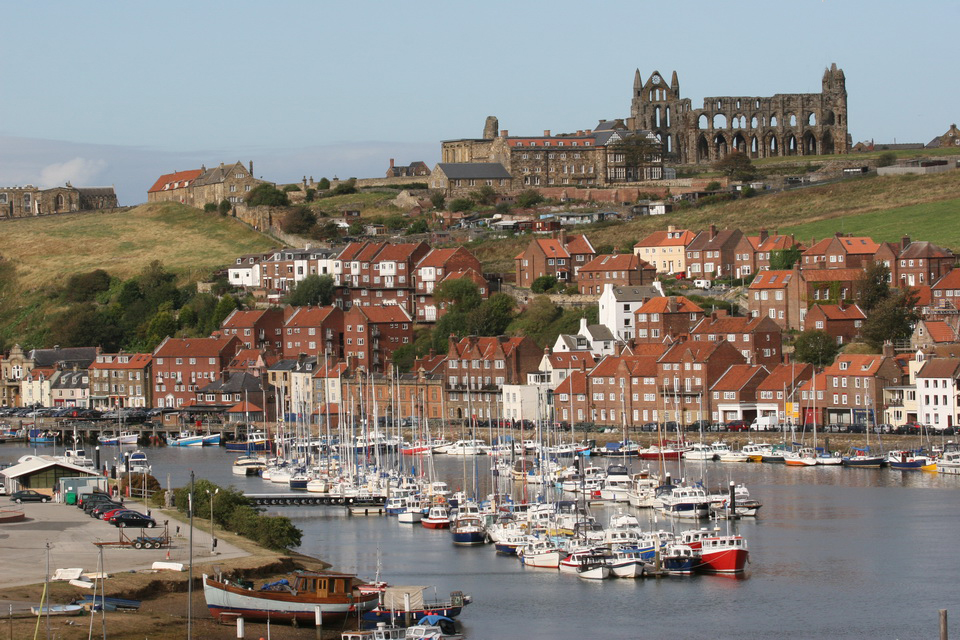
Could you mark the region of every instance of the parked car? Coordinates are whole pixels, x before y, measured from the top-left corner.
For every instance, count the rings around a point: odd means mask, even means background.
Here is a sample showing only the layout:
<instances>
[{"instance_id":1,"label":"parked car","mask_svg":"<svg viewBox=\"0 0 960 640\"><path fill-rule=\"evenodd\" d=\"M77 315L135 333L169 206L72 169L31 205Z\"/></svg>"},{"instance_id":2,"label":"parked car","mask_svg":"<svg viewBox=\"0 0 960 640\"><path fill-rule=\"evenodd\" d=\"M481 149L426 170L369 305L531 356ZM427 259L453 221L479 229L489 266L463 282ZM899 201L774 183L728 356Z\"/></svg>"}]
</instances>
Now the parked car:
<instances>
[{"instance_id":1,"label":"parked car","mask_svg":"<svg viewBox=\"0 0 960 640\"><path fill-rule=\"evenodd\" d=\"M750 427L749 423L743 420L733 420L727 422L725 426L726 430L731 432L735 432L748 431Z\"/></svg>"},{"instance_id":2,"label":"parked car","mask_svg":"<svg viewBox=\"0 0 960 640\"><path fill-rule=\"evenodd\" d=\"M669 432L676 432L680 431L679 423L675 421L669 421L664 423L663 427L664 431Z\"/></svg>"},{"instance_id":3,"label":"parked car","mask_svg":"<svg viewBox=\"0 0 960 640\"><path fill-rule=\"evenodd\" d=\"M641 425L640 430L644 432L653 432L657 430L658 426L657 422L649 422Z\"/></svg>"},{"instance_id":4,"label":"parked car","mask_svg":"<svg viewBox=\"0 0 960 640\"><path fill-rule=\"evenodd\" d=\"M110 499L110 495L103 492L96 491L88 493L81 493L76 504L78 508L83 508L88 501L94 501L104 499Z\"/></svg>"},{"instance_id":5,"label":"parked car","mask_svg":"<svg viewBox=\"0 0 960 640\"><path fill-rule=\"evenodd\" d=\"M51 500L50 496L39 493L33 490L28 489L15 492L10 497L13 501L19 504L23 502L39 502L46 503Z\"/></svg>"},{"instance_id":6,"label":"parked car","mask_svg":"<svg viewBox=\"0 0 960 640\"><path fill-rule=\"evenodd\" d=\"M129 527L152 528L156 527L157 523L153 518L135 511L130 511L115 515L111 523L118 527Z\"/></svg>"},{"instance_id":7,"label":"parked car","mask_svg":"<svg viewBox=\"0 0 960 640\"><path fill-rule=\"evenodd\" d=\"M687 432L709 431L711 422L707 420L697 420L689 425L686 429Z\"/></svg>"},{"instance_id":8,"label":"parked car","mask_svg":"<svg viewBox=\"0 0 960 640\"><path fill-rule=\"evenodd\" d=\"M102 519L105 513L119 509L124 508L121 502L114 501L99 501L97 505L91 508L88 514L92 517Z\"/></svg>"},{"instance_id":9,"label":"parked car","mask_svg":"<svg viewBox=\"0 0 960 640\"><path fill-rule=\"evenodd\" d=\"M104 513L102 519L106 522L113 522L115 518L122 515L126 513L139 513L129 509L121 507Z\"/></svg>"},{"instance_id":10,"label":"parked car","mask_svg":"<svg viewBox=\"0 0 960 640\"><path fill-rule=\"evenodd\" d=\"M106 494L98 494L89 498L83 504L82 508L85 513L90 514L94 509L103 504L115 504L119 505L120 503L109 497L103 498L99 496Z\"/></svg>"}]
</instances>

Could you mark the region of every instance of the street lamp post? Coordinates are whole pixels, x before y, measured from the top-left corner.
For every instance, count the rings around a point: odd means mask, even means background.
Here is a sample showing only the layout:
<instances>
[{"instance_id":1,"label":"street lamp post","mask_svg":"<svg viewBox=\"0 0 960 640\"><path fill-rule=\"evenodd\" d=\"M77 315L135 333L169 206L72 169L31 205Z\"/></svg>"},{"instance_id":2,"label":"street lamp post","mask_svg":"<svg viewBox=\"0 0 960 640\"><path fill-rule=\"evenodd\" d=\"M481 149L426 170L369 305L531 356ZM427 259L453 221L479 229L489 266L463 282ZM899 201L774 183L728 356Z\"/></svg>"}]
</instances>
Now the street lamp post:
<instances>
[{"instance_id":1,"label":"street lamp post","mask_svg":"<svg viewBox=\"0 0 960 640\"><path fill-rule=\"evenodd\" d=\"M219 493L219 488L218 488L211 492L208 488L205 492L209 495L210 509L211 533L211 555L215 554L216 544L216 539L214 531L215 524L214 523L214 497Z\"/></svg>"}]
</instances>

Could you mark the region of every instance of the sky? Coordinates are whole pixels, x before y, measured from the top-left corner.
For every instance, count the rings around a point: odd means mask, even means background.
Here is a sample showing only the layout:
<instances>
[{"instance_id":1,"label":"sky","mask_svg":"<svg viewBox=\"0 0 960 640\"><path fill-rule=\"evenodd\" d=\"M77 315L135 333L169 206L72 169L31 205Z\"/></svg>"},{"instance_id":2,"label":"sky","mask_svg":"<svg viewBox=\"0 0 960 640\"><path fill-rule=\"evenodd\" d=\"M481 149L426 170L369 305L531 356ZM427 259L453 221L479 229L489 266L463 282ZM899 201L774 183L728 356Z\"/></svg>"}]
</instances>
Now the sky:
<instances>
[{"instance_id":1,"label":"sky","mask_svg":"<svg viewBox=\"0 0 960 640\"><path fill-rule=\"evenodd\" d=\"M353 2L284 1L48 2L7 3L0 49L0 186L114 185L123 206L145 202L147 189L164 173L252 159L255 176L281 183L307 178L384 176L390 157L402 165L421 159L432 167L440 158L440 140L481 136L486 116L493 115L515 136L593 128L599 120L628 117L634 71L678 73L682 95L701 108L705 96L819 92L823 70L834 62L844 70L847 82L849 131L854 141L927 142L956 123L959 88L949 71L956 54L950 29L960 16L957 0L907 2L839 0L632 2L587 3L564 0Z\"/></svg>"}]
</instances>

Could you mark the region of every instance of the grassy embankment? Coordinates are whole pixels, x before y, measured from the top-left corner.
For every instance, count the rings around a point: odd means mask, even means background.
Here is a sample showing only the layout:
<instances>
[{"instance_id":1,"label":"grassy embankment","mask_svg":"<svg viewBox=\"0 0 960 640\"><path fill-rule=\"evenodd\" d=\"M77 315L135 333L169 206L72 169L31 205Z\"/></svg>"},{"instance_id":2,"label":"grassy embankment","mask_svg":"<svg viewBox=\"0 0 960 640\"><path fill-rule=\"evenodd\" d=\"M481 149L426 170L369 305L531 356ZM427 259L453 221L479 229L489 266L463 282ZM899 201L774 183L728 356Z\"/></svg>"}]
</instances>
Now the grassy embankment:
<instances>
[{"instance_id":1,"label":"grassy embankment","mask_svg":"<svg viewBox=\"0 0 960 640\"><path fill-rule=\"evenodd\" d=\"M695 209L681 210L665 216L647 217L620 224L589 226L582 228L595 246L609 244L618 248L634 243L651 232L675 225L681 228L704 229L713 223L719 228L739 228L745 232L755 233L762 228L798 234L798 240L809 241L814 235L819 239L840 231L871 236L878 240L895 241L905 234L916 240L928 240L950 248L960 249L960 225L955 224L960 218L960 170L935 175L871 177L799 189ZM513 259L529 242L529 237L521 237L475 243L471 248L484 263L485 268L494 271L513 271Z\"/></svg>"},{"instance_id":2,"label":"grassy embankment","mask_svg":"<svg viewBox=\"0 0 960 640\"><path fill-rule=\"evenodd\" d=\"M60 310L57 293L67 277L99 268L118 278L131 278L154 260L160 260L167 269L176 274L180 285L204 279L213 271L232 263L238 255L267 250L279 246L277 242L237 221L174 203L142 205L127 211L54 216L6 221L0 225L0 339L10 344L18 340L40 346L45 325L45 317Z\"/></svg>"}]
</instances>

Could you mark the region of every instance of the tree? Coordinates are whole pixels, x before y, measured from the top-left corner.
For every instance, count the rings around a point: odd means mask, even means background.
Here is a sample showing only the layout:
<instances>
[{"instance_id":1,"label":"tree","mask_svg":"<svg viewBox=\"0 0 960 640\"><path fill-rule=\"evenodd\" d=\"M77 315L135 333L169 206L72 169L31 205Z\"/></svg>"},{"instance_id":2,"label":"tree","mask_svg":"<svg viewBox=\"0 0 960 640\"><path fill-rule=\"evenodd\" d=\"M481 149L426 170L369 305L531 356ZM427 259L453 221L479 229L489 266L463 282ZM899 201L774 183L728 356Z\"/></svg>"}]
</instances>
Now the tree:
<instances>
[{"instance_id":1,"label":"tree","mask_svg":"<svg viewBox=\"0 0 960 640\"><path fill-rule=\"evenodd\" d=\"M859 305L867 315L890 296L891 291L889 285L890 269L880 261L869 263L857 283L856 287L859 294Z\"/></svg>"},{"instance_id":2,"label":"tree","mask_svg":"<svg viewBox=\"0 0 960 640\"><path fill-rule=\"evenodd\" d=\"M503 293L495 293L467 315L467 330L470 335L487 336L496 336L503 335L507 330L514 317L516 302L511 296Z\"/></svg>"},{"instance_id":3,"label":"tree","mask_svg":"<svg viewBox=\"0 0 960 640\"><path fill-rule=\"evenodd\" d=\"M212 213L217 212L218 208L217 204L213 202L208 202L204 204L204 211L208 213Z\"/></svg>"},{"instance_id":4,"label":"tree","mask_svg":"<svg viewBox=\"0 0 960 640\"><path fill-rule=\"evenodd\" d=\"M895 153L891 151L887 151L880 154L877 159L877 167L885 167L893 165L896 161L897 157Z\"/></svg>"},{"instance_id":5,"label":"tree","mask_svg":"<svg viewBox=\"0 0 960 640\"><path fill-rule=\"evenodd\" d=\"M739 181L747 181L753 179L757 174L756 170L747 154L735 150L713 163L713 168L726 176Z\"/></svg>"},{"instance_id":6,"label":"tree","mask_svg":"<svg viewBox=\"0 0 960 640\"><path fill-rule=\"evenodd\" d=\"M544 197L537 191L532 189L528 189L518 194L516 201L518 206L524 208L531 208L544 201Z\"/></svg>"},{"instance_id":7,"label":"tree","mask_svg":"<svg viewBox=\"0 0 960 640\"><path fill-rule=\"evenodd\" d=\"M319 222L311 231L310 236L315 239L320 240L327 240L329 241L338 240L340 236L340 228L336 223L330 220L328 220L320 224Z\"/></svg>"},{"instance_id":8,"label":"tree","mask_svg":"<svg viewBox=\"0 0 960 640\"><path fill-rule=\"evenodd\" d=\"M721 188L721 184L717 181L711 181L705 186L705 191L719 191Z\"/></svg>"},{"instance_id":9,"label":"tree","mask_svg":"<svg viewBox=\"0 0 960 640\"><path fill-rule=\"evenodd\" d=\"M318 189L322 190L326 190L330 189L330 182L327 178L323 177L317 183Z\"/></svg>"},{"instance_id":10,"label":"tree","mask_svg":"<svg viewBox=\"0 0 960 640\"><path fill-rule=\"evenodd\" d=\"M482 185L479 190L470 193L470 197L479 205L493 205L495 200L496 200L497 194L496 190L490 185Z\"/></svg>"},{"instance_id":11,"label":"tree","mask_svg":"<svg viewBox=\"0 0 960 640\"><path fill-rule=\"evenodd\" d=\"M534 293L543 293L553 289L557 282L557 277L550 275L545 275L537 278L531 283L531 291Z\"/></svg>"},{"instance_id":12,"label":"tree","mask_svg":"<svg viewBox=\"0 0 960 640\"><path fill-rule=\"evenodd\" d=\"M823 367L832 363L840 348L835 339L823 330L808 330L799 334L794 343L794 356L796 360L812 364L818 367Z\"/></svg>"},{"instance_id":13,"label":"tree","mask_svg":"<svg viewBox=\"0 0 960 640\"><path fill-rule=\"evenodd\" d=\"M515 335L526 335L535 341L541 348L549 343L551 334L554 340L557 334L552 331L552 325L562 314L562 310L557 306L546 296L537 296L531 301L526 310L511 323L510 332Z\"/></svg>"},{"instance_id":14,"label":"tree","mask_svg":"<svg viewBox=\"0 0 960 640\"><path fill-rule=\"evenodd\" d=\"M315 305L326 306L332 303L335 285L333 277L329 275L319 275L313 274L306 277L291 290L284 301L293 306L304 306Z\"/></svg>"},{"instance_id":15,"label":"tree","mask_svg":"<svg viewBox=\"0 0 960 640\"><path fill-rule=\"evenodd\" d=\"M231 312L238 308L237 300L232 295L225 295L218 302L213 314L212 321L215 328L219 328L225 319L229 316Z\"/></svg>"},{"instance_id":16,"label":"tree","mask_svg":"<svg viewBox=\"0 0 960 640\"><path fill-rule=\"evenodd\" d=\"M455 212L459 212L468 211L474 207L474 203L471 199L467 198L457 198L452 201L448 207L450 211Z\"/></svg>"},{"instance_id":17,"label":"tree","mask_svg":"<svg viewBox=\"0 0 960 640\"><path fill-rule=\"evenodd\" d=\"M307 235L316 224L317 220L316 215L307 207L294 207L287 212L281 223L282 230L286 233L297 235Z\"/></svg>"},{"instance_id":18,"label":"tree","mask_svg":"<svg viewBox=\"0 0 960 640\"><path fill-rule=\"evenodd\" d=\"M349 235L354 236L362 236L365 232L365 228L363 223L359 220L355 220L350 223L348 230Z\"/></svg>"},{"instance_id":19,"label":"tree","mask_svg":"<svg viewBox=\"0 0 960 640\"><path fill-rule=\"evenodd\" d=\"M449 303L453 312L465 313L474 309L479 306L482 300L479 288L476 283L466 278L460 278L444 281L434 289L434 300Z\"/></svg>"},{"instance_id":20,"label":"tree","mask_svg":"<svg viewBox=\"0 0 960 640\"><path fill-rule=\"evenodd\" d=\"M920 314L915 308L918 300L916 290L897 290L877 304L868 314L861 328L861 338L878 352L886 341L897 341L909 338L913 331L913 327L920 318Z\"/></svg>"},{"instance_id":21,"label":"tree","mask_svg":"<svg viewBox=\"0 0 960 640\"><path fill-rule=\"evenodd\" d=\"M277 188L272 184L268 183L262 183L251 190L246 198L247 204L251 206L289 206L289 201L287 193Z\"/></svg>"},{"instance_id":22,"label":"tree","mask_svg":"<svg viewBox=\"0 0 960 640\"><path fill-rule=\"evenodd\" d=\"M225 216L231 211L232 205L227 199L222 199L217 208L218 211L221 216Z\"/></svg>"},{"instance_id":23,"label":"tree","mask_svg":"<svg viewBox=\"0 0 960 640\"><path fill-rule=\"evenodd\" d=\"M434 208L441 211L444 207L446 199L444 192L440 191L433 191L430 195L430 201Z\"/></svg>"},{"instance_id":24,"label":"tree","mask_svg":"<svg viewBox=\"0 0 960 640\"><path fill-rule=\"evenodd\" d=\"M407 235L422 234L429 232L429 226L427 222L424 218L417 218L409 227L407 231Z\"/></svg>"},{"instance_id":25,"label":"tree","mask_svg":"<svg viewBox=\"0 0 960 640\"><path fill-rule=\"evenodd\" d=\"M770 270L790 270L801 260L801 251L797 246L787 249L782 249L772 250L769 260L770 264Z\"/></svg>"},{"instance_id":26,"label":"tree","mask_svg":"<svg viewBox=\"0 0 960 640\"><path fill-rule=\"evenodd\" d=\"M96 269L90 272L72 275L67 281L64 290L66 300L73 302L77 302L91 300L99 293L109 290L111 283L111 279L108 273L102 269Z\"/></svg>"},{"instance_id":27,"label":"tree","mask_svg":"<svg viewBox=\"0 0 960 640\"><path fill-rule=\"evenodd\" d=\"M353 178L337 185L332 191L332 195L336 196L339 195L347 195L357 193L356 182Z\"/></svg>"},{"instance_id":28,"label":"tree","mask_svg":"<svg viewBox=\"0 0 960 640\"><path fill-rule=\"evenodd\" d=\"M643 133L636 133L614 143L611 147L615 158L623 158L616 160L616 165L625 168L625 180L632 182L647 179L646 168L660 165L661 145Z\"/></svg>"},{"instance_id":29,"label":"tree","mask_svg":"<svg viewBox=\"0 0 960 640\"><path fill-rule=\"evenodd\" d=\"M156 347L167 337L172 337L177 332L177 322L172 313L165 311L156 314L150 321L147 327L146 334L146 340L151 349Z\"/></svg>"}]
</instances>

